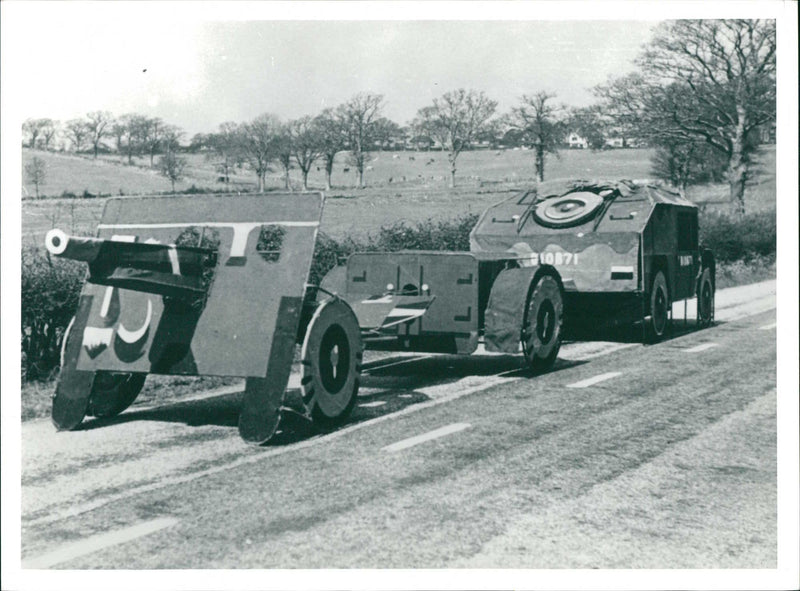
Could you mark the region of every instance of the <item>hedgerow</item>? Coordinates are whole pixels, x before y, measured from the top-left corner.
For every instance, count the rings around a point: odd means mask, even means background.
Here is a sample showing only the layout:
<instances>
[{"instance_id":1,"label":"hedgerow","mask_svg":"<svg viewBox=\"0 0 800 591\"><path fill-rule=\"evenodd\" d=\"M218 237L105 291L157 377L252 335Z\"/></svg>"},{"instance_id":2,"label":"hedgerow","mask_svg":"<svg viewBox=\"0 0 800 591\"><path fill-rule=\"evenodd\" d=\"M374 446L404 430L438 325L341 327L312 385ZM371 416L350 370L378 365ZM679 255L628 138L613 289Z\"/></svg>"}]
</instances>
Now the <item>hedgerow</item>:
<instances>
[{"instance_id":1,"label":"hedgerow","mask_svg":"<svg viewBox=\"0 0 800 591\"><path fill-rule=\"evenodd\" d=\"M59 362L61 341L64 331L75 312L81 287L86 272L82 263L51 257L44 249L28 245L22 248L21 297L21 319L22 379L39 379L49 377Z\"/></svg>"},{"instance_id":2,"label":"hedgerow","mask_svg":"<svg viewBox=\"0 0 800 591\"><path fill-rule=\"evenodd\" d=\"M722 262L730 262L747 260L757 255L763 257L773 255L776 251L776 219L774 211L761 212L748 214L741 218L726 214L712 213L702 214L699 221L700 235L700 243L714 252L716 260Z\"/></svg>"}]
</instances>

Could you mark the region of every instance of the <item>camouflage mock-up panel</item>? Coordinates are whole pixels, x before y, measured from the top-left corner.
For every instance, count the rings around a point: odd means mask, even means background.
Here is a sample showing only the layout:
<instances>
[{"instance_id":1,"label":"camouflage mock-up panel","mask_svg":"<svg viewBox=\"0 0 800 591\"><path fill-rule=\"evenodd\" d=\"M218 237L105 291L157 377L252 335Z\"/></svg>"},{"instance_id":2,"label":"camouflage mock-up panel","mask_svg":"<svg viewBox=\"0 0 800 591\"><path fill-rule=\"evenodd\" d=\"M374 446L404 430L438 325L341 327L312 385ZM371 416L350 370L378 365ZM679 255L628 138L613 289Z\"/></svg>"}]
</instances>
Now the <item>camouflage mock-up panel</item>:
<instances>
[{"instance_id":1,"label":"camouflage mock-up panel","mask_svg":"<svg viewBox=\"0 0 800 591\"><path fill-rule=\"evenodd\" d=\"M98 249L90 265L91 275L81 294L91 302L76 368L85 371L101 370L173 374L266 377L269 359L292 359L290 354L274 351L274 333L291 333L291 339L281 338L281 349L293 346L324 199L320 193L254 195L192 195L151 198L124 198L108 200L97 236L107 240L100 245L86 245L85 250Z\"/></svg>"}]
</instances>

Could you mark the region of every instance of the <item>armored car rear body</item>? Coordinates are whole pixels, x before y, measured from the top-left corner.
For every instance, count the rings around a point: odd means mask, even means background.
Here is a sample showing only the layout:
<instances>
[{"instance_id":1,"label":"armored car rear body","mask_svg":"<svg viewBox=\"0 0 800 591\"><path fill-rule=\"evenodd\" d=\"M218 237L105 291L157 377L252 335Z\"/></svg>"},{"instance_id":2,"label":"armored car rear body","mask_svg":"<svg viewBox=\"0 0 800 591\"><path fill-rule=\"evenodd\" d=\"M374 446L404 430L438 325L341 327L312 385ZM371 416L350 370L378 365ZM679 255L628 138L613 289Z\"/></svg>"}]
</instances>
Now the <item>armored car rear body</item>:
<instances>
[{"instance_id":1,"label":"armored car rear body","mask_svg":"<svg viewBox=\"0 0 800 591\"><path fill-rule=\"evenodd\" d=\"M693 203L657 185L644 182L551 181L496 204L483 214L470 236L471 251L484 253L512 250L518 257L521 265L552 265L562 280L566 308L565 318L572 326L603 320L630 321L649 317L653 338L663 337L671 302L689 298L705 290L698 307L698 319L701 324L708 324L713 317L714 260L711 251L700 249L698 243L698 209Z\"/></svg>"}]
</instances>

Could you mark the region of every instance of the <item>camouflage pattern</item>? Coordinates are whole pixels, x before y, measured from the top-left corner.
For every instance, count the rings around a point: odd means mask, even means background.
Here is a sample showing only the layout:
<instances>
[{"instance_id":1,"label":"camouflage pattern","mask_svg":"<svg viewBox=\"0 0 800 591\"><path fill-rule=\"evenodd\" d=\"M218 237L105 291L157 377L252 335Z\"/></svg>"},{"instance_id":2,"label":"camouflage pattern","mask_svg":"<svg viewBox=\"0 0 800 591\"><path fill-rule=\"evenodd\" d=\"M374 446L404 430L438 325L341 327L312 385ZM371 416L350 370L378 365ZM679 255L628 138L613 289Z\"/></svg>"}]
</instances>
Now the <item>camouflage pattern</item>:
<instances>
[{"instance_id":1,"label":"camouflage pattern","mask_svg":"<svg viewBox=\"0 0 800 591\"><path fill-rule=\"evenodd\" d=\"M657 185L627 181L612 182L594 181L558 181L546 182L494 205L484 212L470 235L471 252L489 254L512 253L520 257L520 264L530 266L551 265L558 271L566 291L605 293L647 291L654 256L664 256L674 299L692 294L692 281L698 270L697 243L697 208L691 202ZM694 227L683 249L678 248L679 231ZM552 210L553 219L546 219L548 204L562 204L561 210Z\"/></svg>"},{"instance_id":2,"label":"camouflage pattern","mask_svg":"<svg viewBox=\"0 0 800 591\"><path fill-rule=\"evenodd\" d=\"M289 361L285 371L287 379L311 260L322 209L321 193L260 195L190 195L165 198L124 198L108 200L96 238L61 238L54 254L89 262L90 274L80 297L88 308L75 364L78 370L256 377L265 378L270 360Z\"/></svg>"}]
</instances>

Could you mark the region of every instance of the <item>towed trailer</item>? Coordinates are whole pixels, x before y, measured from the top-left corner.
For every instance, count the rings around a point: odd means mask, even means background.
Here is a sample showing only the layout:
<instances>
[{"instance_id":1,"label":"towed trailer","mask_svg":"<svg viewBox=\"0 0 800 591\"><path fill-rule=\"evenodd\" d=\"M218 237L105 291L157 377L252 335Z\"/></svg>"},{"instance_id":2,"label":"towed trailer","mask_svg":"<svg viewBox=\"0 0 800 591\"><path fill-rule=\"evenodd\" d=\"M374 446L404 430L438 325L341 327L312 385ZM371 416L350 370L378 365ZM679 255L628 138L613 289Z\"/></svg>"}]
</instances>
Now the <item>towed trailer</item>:
<instances>
[{"instance_id":1,"label":"towed trailer","mask_svg":"<svg viewBox=\"0 0 800 591\"><path fill-rule=\"evenodd\" d=\"M268 441L277 429L296 345L300 344L301 386L306 415L324 429L344 421L356 402L364 349L472 354L482 342L488 352L522 353L526 363L536 374L552 368L569 323L595 323L601 320L641 321L654 340L665 336L672 302L697 295L698 326L713 322L714 255L697 245L697 207L656 185L630 182L557 181L543 184L488 208L470 234L470 252L411 251L355 253L325 276L318 287L306 285L323 206L323 194L214 195L111 199L107 204L95 238L75 238L53 229L45 240L51 254L87 262L89 270L76 313L62 344L62 368L53 402L52 420L59 429L75 429L87 415L102 417L117 415L134 402L147 374L240 376L247 380L238 426L243 440L258 444Z\"/></svg>"}]
</instances>

